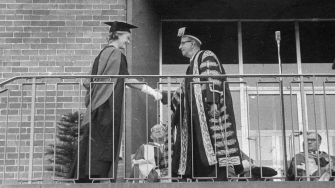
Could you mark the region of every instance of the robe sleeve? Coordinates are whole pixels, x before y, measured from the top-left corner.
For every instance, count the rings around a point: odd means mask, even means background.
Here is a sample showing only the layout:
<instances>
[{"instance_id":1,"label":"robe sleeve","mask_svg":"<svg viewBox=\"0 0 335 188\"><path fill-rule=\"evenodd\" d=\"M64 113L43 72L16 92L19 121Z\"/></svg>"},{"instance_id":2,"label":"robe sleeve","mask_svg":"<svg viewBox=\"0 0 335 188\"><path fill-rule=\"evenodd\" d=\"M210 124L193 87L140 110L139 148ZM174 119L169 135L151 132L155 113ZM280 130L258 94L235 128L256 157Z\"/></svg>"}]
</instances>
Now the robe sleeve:
<instances>
[{"instance_id":1,"label":"robe sleeve","mask_svg":"<svg viewBox=\"0 0 335 188\"><path fill-rule=\"evenodd\" d=\"M297 168L297 175L296 173L296 169L297 165L302 165L304 163L305 165L305 159L304 154L300 153L297 153L294 159L294 156L291 161L290 166L288 170L287 175L290 181L293 181L300 176L304 176L306 172L302 169L301 168Z\"/></svg>"},{"instance_id":2,"label":"robe sleeve","mask_svg":"<svg viewBox=\"0 0 335 188\"><path fill-rule=\"evenodd\" d=\"M335 156L330 156L332 161L331 165L332 164L334 165L330 167L332 168L331 169L334 174L335 170Z\"/></svg>"},{"instance_id":3,"label":"robe sleeve","mask_svg":"<svg viewBox=\"0 0 335 188\"><path fill-rule=\"evenodd\" d=\"M207 81L215 83L213 84L203 84L201 89L205 92L206 96L207 103L217 103L217 105L220 101L220 97L223 93L223 89L222 82L220 78L210 77L220 75L222 74L221 66L216 56L213 52L207 50L203 53L201 61L199 67L199 74L202 75L208 75L208 77L206 78L202 78L201 81Z\"/></svg>"},{"instance_id":4,"label":"robe sleeve","mask_svg":"<svg viewBox=\"0 0 335 188\"><path fill-rule=\"evenodd\" d=\"M82 123L85 124L89 122L89 109L91 108L92 111L96 109L100 106L106 101L107 101L111 94L112 94L115 87L116 86L117 78L111 78L110 81L114 83L112 87L111 84L93 84L91 91L90 91L85 99L85 104L87 104L87 108L84 119ZM121 51L112 46L104 49L96 60L98 64L97 76L98 75L118 75L120 70L121 58ZM101 79L96 79L96 81L106 81L106 79L100 78ZM90 95L92 95L92 101L89 100Z\"/></svg>"}]
</instances>

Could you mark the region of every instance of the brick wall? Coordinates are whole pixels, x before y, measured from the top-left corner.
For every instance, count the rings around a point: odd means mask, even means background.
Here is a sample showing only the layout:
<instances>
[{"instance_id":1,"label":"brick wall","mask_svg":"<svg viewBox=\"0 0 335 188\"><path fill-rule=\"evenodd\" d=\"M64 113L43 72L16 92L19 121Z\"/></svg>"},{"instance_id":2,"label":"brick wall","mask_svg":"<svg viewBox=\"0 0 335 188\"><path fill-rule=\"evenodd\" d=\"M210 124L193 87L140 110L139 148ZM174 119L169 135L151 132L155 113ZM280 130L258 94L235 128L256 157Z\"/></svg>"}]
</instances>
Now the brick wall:
<instances>
[{"instance_id":1,"label":"brick wall","mask_svg":"<svg viewBox=\"0 0 335 188\"><path fill-rule=\"evenodd\" d=\"M104 25L101 21L115 20L126 21L126 0L1 0L0 13L0 82L16 76L33 75L60 75L87 74L95 57L106 43L105 38L109 28ZM0 89L0 93L3 89L10 89L0 94L0 176L2 180L4 171L7 179L18 178L17 165L20 163L20 178L28 178L29 139L31 114L30 110L32 100L31 95L32 89L30 85L26 86L20 85L26 81L21 80L12 83ZM36 98L34 149L34 177L41 177L42 165L42 140L43 126L46 132L45 141L46 146L53 142L55 123L62 114L75 111L78 106L78 85L61 85L57 88L54 81L40 81L46 84L37 87ZM22 134L19 148L19 133ZM20 161L18 161L18 150L20 150ZM42 175L51 178L51 174ZM9 126L5 135L6 124ZM5 148L5 139L7 139L7 147ZM10 110L5 110L8 105ZM6 156L3 155L6 148ZM20 125L21 117L22 113L22 122ZM6 97L9 91L9 98Z\"/></svg>"},{"instance_id":2,"label":"brick wall","mask_svg":"<svg viewBox=\"0 0 335 188\"><path fill-rule=\"evenodd\" d=\"M1 47L0 51L1 59L0 63L1 67L0 75L1 81L15 76L24 75L67 74L87 73L89 69L90 64L101 48L106 42L105 38L108 28L100 21L115 20L126 20L126 4L125 0L2 0L0 6L0 39Z\"/></svg>"}]
</instances>

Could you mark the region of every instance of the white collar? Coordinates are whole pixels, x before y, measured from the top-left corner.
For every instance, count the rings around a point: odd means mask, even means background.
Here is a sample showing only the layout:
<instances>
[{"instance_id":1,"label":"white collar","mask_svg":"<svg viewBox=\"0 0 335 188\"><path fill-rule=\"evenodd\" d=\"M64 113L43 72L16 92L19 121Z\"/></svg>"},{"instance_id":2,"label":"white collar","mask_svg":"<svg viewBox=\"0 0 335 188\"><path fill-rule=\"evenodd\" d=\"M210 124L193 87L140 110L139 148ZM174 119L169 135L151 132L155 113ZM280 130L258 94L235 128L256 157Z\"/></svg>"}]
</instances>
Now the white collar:
<instances>
[{"instance_id":1,"label":"white collar","mask_svg":"<svg viewBox=\"0 0 335 188\"><path fill-rule=\"evenodd\" d=\"M196 55L196 54L200 52L202 50L197 51L190 59L190 63Z\"/></svg>"}]
</instances>

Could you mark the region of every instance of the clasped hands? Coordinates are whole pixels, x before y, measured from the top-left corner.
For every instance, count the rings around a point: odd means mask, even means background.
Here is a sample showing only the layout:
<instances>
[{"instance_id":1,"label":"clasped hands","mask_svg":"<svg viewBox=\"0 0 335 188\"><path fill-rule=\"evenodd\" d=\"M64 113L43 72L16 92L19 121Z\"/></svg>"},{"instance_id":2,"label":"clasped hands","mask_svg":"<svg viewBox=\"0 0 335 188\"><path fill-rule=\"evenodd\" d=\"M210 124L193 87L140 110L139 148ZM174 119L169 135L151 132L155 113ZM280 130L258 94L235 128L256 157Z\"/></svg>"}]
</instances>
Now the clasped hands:
<instances>
[{"instance_id":1,"label":"clasped hands","mask_svg":"<svg viewBox=\"0 0 335 188\"><path fill-rule=\"evenodd\" d=\"M152 97L153 97L155 101L160 100L161 100L163 96L162 97L162 92L160 90L151 88L151 87L147 85L143 85L142 89L140 90L143 92L148 94Z\"/></svg>"}]
</instances>

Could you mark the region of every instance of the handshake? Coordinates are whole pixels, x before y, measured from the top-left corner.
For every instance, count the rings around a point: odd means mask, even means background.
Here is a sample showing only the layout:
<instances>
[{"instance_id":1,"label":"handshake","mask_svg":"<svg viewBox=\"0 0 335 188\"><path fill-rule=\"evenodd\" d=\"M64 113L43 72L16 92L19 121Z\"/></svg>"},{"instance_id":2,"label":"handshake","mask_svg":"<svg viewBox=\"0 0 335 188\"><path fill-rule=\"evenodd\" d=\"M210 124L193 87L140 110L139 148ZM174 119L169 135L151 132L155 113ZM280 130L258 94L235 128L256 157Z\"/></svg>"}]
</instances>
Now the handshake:
<instances>
[{"instance_id":1,"label":"handshake","mask_svg":"<svg viewBox=\"0 0 335 188\"><path fill-rule=\"evenodd\" d=\"M151 88L151 87L147 85L143 85L142 89L140 90L143 92L150 95L150 96L154 98L155 101L160 100L161 100L163 96L162 97L162 92L160 90Z\"/></svg>"}]
</instances>

